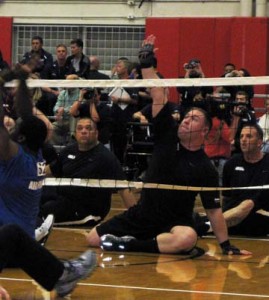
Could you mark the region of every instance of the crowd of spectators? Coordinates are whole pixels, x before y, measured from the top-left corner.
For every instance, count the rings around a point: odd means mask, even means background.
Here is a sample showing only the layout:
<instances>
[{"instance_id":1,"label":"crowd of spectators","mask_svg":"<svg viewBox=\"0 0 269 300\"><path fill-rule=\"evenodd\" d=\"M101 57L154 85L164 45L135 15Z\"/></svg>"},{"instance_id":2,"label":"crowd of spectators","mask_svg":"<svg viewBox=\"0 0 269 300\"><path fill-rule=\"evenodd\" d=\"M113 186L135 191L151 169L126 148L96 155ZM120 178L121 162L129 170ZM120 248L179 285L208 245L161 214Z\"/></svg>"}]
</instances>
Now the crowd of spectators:
<instances>
[{"instance_id":1,"label":"crowd of spectators","mask_svg":"<svg viewBox=\"0 0 269 300\"><path fill-rule=\"evenodd\" d=\"M91 79L108 80L112 78L131 80L135 78L152 79L164 78L158 71L154 48L155 36L150 36L145 40L139 55L140 64L131 61L126 57L119 58L111 72L111 77L100 72L100 62L97 56L87 57L83 52L83 40L75 39L70 42L71 55L67 56L67 45L59 44L56 48L56 61L43 47L43 39L36 35L32 40L32 48L11 72L0 51L1 90L0 102L0 135L2 147L0 153L2 181L0 199L1 211L0 222L2 226L12 223L18 225L25 231L26 237L35 235L36 220L52 215L57 225L98 225L89 232L87 239L90 246L101 246L103 250L136 251L159 253L190 253L196 245L197 237L213 231L224 254L252 254L230 244L228 233L251 236L269 234L269 216L268 191L252 189L232 190L233 187L259 186L269 184L268 126L269 100L265 100L265 113L259 120L252 105L254 86L210 87L182 87L178 89L179 97L178 103L169 102L169 90L163 87L114 89L108 93L101 88L71 88L59 89L48 87L36 88L28 91L25 79L65 79L70 80ZM202 189L199 194L207 217L194 212L194 204L198 193L190 191L149 189L142 189L139 203L130 189L114 187L103 189L92 187L71 186L43 187L42 179L46 176L86 179L126 180L124 169L128 152L128 125L137 121L141 132L153 124L152 146L152 159L144 163L143 170L146 174L142 180L173 185L197 186L202 188L223 186L232 188L223 192L222 204L217 189L210 193ZM102 223L110 210L112 194L115 190L119 192L127 209L124 213ZM192 59L184 65L185 78L205 78L200 59ZM234 64L226 63L222 77L251 76L245 68L236 69ZM88 252L88 263L84 274L89 274L96 265L95 253ZM55 288L59 295L64 295L72 290L59 288L59 281L48 289ZM3 83L19 78L19 87L6 88ZM23 182L30 173L33 179L21 188L16 182ZM59 264L58 280L64 269L65 265ZM18 232L22 229L15 227L8 229ZM8 170L16 170L15 181L11 178L15 174ZM57 154L57 146L64 146ZM38 244L34 242L32 248L39 248ZM23 203L20 207L16 203Z\"/></svg>"},{"instance_id":2,"label":"crowd of spectators","mask_svg":"<svg viewBox=\"0 0 269 300\"><path fill-rule=\"evenodd\" d=\"M33 104L39 113L45 117L50 129L48 144L53 145L56 149L77 143L76 138L76 124L80 118L91 118L96 125L98 132L98 140L116 156L123 169L127 172L129 161L138 168L131 179L141 180L141 172L145 172L150 161L151 153L145 153L150 157L145 158L138 148L135 159L129 160L128 155L133 153L130 149L134 140L139 137L143 145L153 151L154 130L149 132L152 120L152 101L150 89L146 88L133 88L127 87L116 92L102 88L56 88L46 87L31 89ZM252 103L254 92L253 86L236 86L214 87L193 86L177 88L178 94L178 103L169 102L169 110L176 123L180 124L186 112L191 108L202 108L210 114L213 126L205 139L203 146L204 150L219 174L219 185L223 184L223 170L226 163L233 156L241 153L241 130L246 125L253 125L259 123L263 131L263 138L262 149L263 153L269 152L268 140L269 124L267 120L269 103L267 98L265 102L266 112L261 118L257 118ZM78 38L70 42L70 56L68 56L68 46L60 43L55 50L55 58L53 62L53 55L43 48L43 38L35 35L32 39L32 47L30 51L26 52L19 64L33 64L31 79L38 79L81 80L142 79L141 65L136 62L132 62L126 57L119 57L109 75L100 72L100 60L95 54L88 57L83 51L83 41ZM3 103L5 125L10 131L15 126L17 118L14 102L15 88L6 88L4 92ZM206 77L200 60L196 58L184 64L184 78L202 78ZM232 62L224 65L224 72L220 77L243 77L250 76L249 71L244 68L237 68ZM158 79L164 77L158 70L157 59L153 55L151 64ZM9 65L5 62L0 51L0 70L9 69ZM134 122L138 124L138 130L130 131L130 125ZM61 176L67 176L63 172ZM94 174L86 174L90 177ZM143 153L145 148L141 148ZM51 162L49 156L47 160Z\"/></svg>"}]
</instances>

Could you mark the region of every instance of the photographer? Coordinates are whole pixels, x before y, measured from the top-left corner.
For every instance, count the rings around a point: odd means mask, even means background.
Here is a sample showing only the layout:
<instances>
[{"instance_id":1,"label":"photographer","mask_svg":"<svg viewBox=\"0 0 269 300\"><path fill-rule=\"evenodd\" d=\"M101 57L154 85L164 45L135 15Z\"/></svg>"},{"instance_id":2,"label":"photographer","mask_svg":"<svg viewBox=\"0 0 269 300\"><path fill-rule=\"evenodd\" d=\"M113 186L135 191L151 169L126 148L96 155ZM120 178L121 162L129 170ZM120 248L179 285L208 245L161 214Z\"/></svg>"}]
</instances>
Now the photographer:
<instances>
[{"instance_id":1,"label":"photographer","mask_svg":"<svg viewBox=\"0 0 269 300\"><path fill-rule=\"evenodd\" d=\"M203 102L206 97L208 94L212 94L214 88L210 87L205 87L193 86L191 87L183 87L177 88L178 93L181 95L181 106L182 112L186 111L189 107L198 106L204 108L203 106ZM205 76L202 69L200 60L196 59L193 59L188 62L190 63L185 63L183 66L185 71L185 75L184 78L204 78Z\"/></svg>"},{"instance_id":2,"label":"photographer","mask_svg":"<svg viewBox=\"0 0 269 300\"><path fill-rule=\"evenodd\" d=\"M240 145L240 133L242 129L245 124L256 124L256 118L254 109L251 106L249 102L248 94L244 91L238 91L236 94L232 109L232 120L230 128L230 137L232 148L232 154L239 153L241 152Z\"/></svg>"},{"instance_id":3,"label":"photographer","mask_svg":"<svg viewBox=\"0 0 269 300\"><path fill-rule=\"evenodd\" d=\"M78 99L80 91L78 88L66 88L60 92L53 110L55 115L55 122L53 122L53 132L51 140L51 143L55 145L66 145L70 140L71 135L74 131L74 127L75 123L73 118L69 112L70 108L74 102L74 101ZM77 75L73 74L66 77L67 80L76 80L80 78Z\"/></svg>"},{"instance_id":4,"label":"photographer","mask_svg":"<svg viewBox=\"0 0 269 300\"><path fill-rule=\"evenodd\" d=\"M250 102L254 95L254 89L252 85L245 85L241 86L226 86L226 90L230 95L230 99L231 101L235 101L236 99L236 95L238 91L243 91L246 93L248 97L248 101ZM241 68L238 70L234 70L226 74L225 77L250 77L251 75L248 70L244 69L245 68Z\"/></svg>"},{"instance_id":5,"label":"photographer","mask_svg":"<svg viewBox=\"0 0 269 300\"><path fill-rule=\"evenodd\" d=\"M222 177L223 169L224 165L231 155L230 134L230 129L227 122L228 116L230 112L230 107L228 101L219 100L218 98L209 97L205 100L207 100L207 111L209 111L212 119L212 127L207 136L204 143L204 150L211 162L214 166L218 172L219 176L219 185L222 186Z\"/></svg>"},{"instance_id":6,"label":"photographer","mask_svg":"<svg viewBox=\"0 0 269 300\"><path fill-rule=\"evenodd\" d=\"M99 133L98 140L106 146L106 147L110 149L110 129L112 121L111 118L111 110L109 106L104 102L100 102L101 96L101 89L95 88L88 88L84 89L81 89L80 94L78 100L74 102L70 109L70 114L76 118L89 117L97 124L97 128Z\"/></svg>"}]
</instances>

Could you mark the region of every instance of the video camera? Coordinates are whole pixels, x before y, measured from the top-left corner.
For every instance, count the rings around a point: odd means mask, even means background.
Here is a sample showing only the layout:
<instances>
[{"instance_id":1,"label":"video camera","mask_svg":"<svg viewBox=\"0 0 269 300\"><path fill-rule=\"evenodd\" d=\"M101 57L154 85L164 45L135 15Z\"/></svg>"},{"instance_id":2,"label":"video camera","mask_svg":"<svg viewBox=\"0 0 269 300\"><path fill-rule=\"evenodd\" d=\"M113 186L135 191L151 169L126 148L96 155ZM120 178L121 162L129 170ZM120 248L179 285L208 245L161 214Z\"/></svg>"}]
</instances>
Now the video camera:
<instances>
[{"instance_id":1,"label":"video camera","mask_svg":"<svg viewBox=\"0 0 269 300\"><path fill-rule=\"evenodd\" d=\"M84 99L86 100L90 100L94 98L95 93L94 88L88 87L90 88L85 88L86 92L84 95Z\"/></svg>"},{"instance_id":2,"label":"video camera","mask_svg":"<svg viewBox=\"0 0 269 300\"><path fill-rule=\"evenodd\" d=\"M248 112L248 110L247 103L233 102L233 107L239 107L239 110L237 111L232 111L232 114L240 117L244 117Z\"/></svg>"},{"instance_id":3,"label":"video camera","mask_svg":"<svg viewBox=\"0 0 269 300\"><path fill-rule=\"evenodd\" d=\"M236 101L232 101L228 98L219 97L207 96L205 100L206 102L206 106L212 117L216 116L221 119L230 119L232 114L233 114L240 117L245 117L249 112L248 104L246 103L241 103ZM239 107L239 110L235 112L233 107Z\"/></svg>"},{"instance_id":4,"label":"video camera","mask_svg":"<svg viewBox=\"0 0 269 300\"><path fill-rule=\"evenodd\" d=\"M187 70L191 70L195 68L200 64L200 60L196 59L193 59L191 60L187 63L184 64L184 69Z\"/></svg>"}]
</instances>

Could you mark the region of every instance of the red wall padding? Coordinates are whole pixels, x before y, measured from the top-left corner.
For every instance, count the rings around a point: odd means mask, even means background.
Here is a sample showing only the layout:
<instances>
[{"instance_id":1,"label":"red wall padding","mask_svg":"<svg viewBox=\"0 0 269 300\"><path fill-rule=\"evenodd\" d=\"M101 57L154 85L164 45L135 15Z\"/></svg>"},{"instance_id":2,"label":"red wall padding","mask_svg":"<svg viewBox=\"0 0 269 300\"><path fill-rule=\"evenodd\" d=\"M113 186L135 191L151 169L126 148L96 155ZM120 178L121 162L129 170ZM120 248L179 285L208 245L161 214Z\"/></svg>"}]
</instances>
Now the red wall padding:
<instances>
[{"instance_id":1,"label":"red wall padding","mask_svg":"<svg viewBox=\"0 0 269 300\"><path fill-rule=\"evenodd\" d=\"M234 63L238 69L242 67L248 69L252 76L263 76L268 75L268 30L269 18L249 18L241 17L239 18L148 18L146 21L146 35L153 34L157 36L157 45L158 70L167 78L176 78L184 75L183 64L193 58L198 58L201 60L203 69L206 77L218 77L222 74L224 65L228 62ZM255 86L255 93L262 93L268 90L264 86ZM172 91L172 96L173 100L177 101L177 93Z\"/></svg>"},{"instance_id":2,"label":"red wall padding","mask_svg":"<svg viewBox=\"0 0 269 300\"><path fill-rule=\"evenodd\" d=\"M13 18L11 17L0 17L0 49L2 52L4 60L8 62L9 64L11 63L12 53L12 28Z\"/></svg>"}]
</instances>

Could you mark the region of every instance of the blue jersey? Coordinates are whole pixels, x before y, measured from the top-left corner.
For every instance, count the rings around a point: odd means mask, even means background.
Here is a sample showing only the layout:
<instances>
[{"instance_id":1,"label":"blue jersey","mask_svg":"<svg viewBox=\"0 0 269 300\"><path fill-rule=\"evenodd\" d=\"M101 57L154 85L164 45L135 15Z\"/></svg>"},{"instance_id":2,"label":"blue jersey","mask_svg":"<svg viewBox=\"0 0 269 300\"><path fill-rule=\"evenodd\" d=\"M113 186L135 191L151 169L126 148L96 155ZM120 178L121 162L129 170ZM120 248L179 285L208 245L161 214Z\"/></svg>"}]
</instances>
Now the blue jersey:
<instances>
[{"instance_id":1,"label":"blue jersey","mask_svg":"<svg viewBox=\"0 0 269 300\"><path fill-rule=\"evenodd\" d=\"M43 181L45 174L45 161L44 161L40 151L37 156L33 156L32 154L25 152L21 146L19 146L19 150L16 156L7 161L3 160L0 160L0 225L15 223L22 227L30 236L34 237L34 233L36 225L36 219L38 214Z\"/></svg>"}]
</instances>

